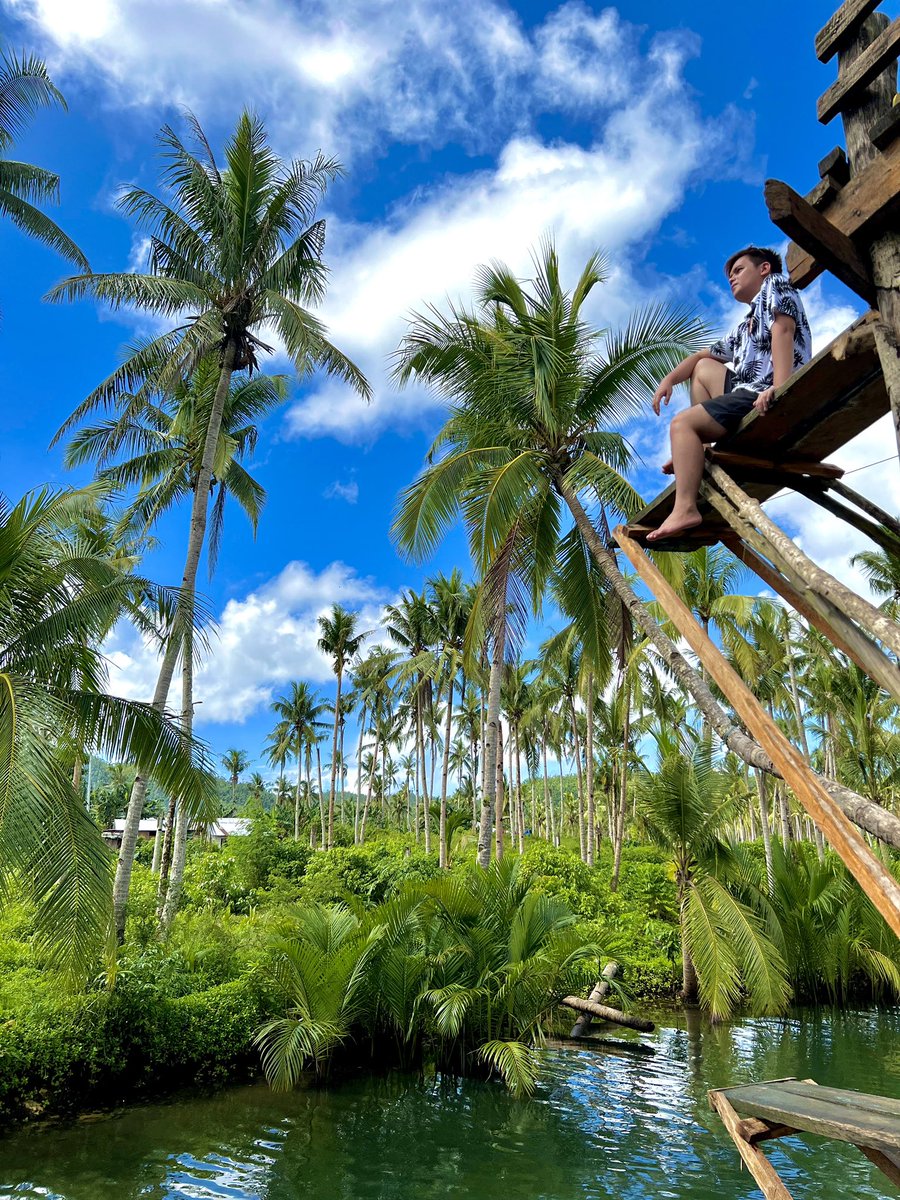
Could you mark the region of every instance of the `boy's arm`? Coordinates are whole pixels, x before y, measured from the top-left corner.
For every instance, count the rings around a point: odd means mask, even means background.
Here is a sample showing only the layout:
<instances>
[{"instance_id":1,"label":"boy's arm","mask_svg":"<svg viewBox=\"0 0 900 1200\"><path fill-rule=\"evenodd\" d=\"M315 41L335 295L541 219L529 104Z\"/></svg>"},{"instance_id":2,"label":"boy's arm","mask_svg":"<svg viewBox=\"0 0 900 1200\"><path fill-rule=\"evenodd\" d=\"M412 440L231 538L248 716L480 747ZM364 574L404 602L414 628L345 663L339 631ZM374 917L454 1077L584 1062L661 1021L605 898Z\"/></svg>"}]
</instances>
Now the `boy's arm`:
<instances>
[{"instance_id":1,"label":"boy's arm","mask_svg":"<svg viewBox=\"0 0 900 1200\"><path fill-rule=\"evenodd\" d=\"M655 414L660 416L661 404L669 404L675 386L690 379L697 364L703 359L717 357L712 350L705 349L687 357L676 367L663 378L655 392L652 401L652 407Z\"/></svg>"},{"instance_id":2,"label":"boy's arm","mask_svg":"<svg viewBox=\"0 0 900 1200\"><path fill-rule=\"evenodd\" d=\"M786 383L793 371L794 339L796 323L793 318L782 312L777 312L771 328L773 375L773 386L760 393L753 406L763 414L768 410L777 389Z\"/></svg>"}]
</instances>

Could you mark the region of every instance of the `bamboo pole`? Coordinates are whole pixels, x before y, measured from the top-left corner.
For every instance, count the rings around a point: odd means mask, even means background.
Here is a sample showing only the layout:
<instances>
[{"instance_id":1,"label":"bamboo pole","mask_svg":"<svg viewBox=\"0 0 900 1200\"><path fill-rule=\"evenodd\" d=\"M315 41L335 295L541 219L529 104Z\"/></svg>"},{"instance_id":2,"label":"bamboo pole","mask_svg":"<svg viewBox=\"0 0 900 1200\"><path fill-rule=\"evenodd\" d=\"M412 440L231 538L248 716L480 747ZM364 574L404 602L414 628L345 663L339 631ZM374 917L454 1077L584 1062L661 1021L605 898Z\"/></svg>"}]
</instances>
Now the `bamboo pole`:
<instances>
[{"instance_id":1,"label":"bamboo pole","mask_svg":"<svg viewBox=\"0 0 900 1200\"><path fill-rule=\"evenodd\" d=\"M762 708L747 686L732 668L652 561L620 526L613 535L638 574L660 602L667 615L697 655L741 719L767 753L804 808L823 831L828 840L892 930L900 937L900 885L871 851L860 833L845 817L815 774Z\"/></svg>"},{"instance_id":2,"label":"bamboo pole","mask_svg":"<svg viewBox=\"0 0 900 1200\"><path fill-rule=\"evenodd\" d=\"M861 632L840 607L795 569L795 563L782 553L720 494L706 483L701 487L704 497L740 536L755 549L770 558L789 584L804 599L806 609L817 612L823 624L823 633L847 651L856 663L882 687L900 700L900 669L880 648L872 639ZM816 572L821 570L808 560ZM868 604L857 597L861 604ZM798 555L803 553L794 547ZM788 543L787 535L781 534Z\"/></svg>"},{"instance_id":3,"label":"bamboo pole","mask_svg":"<svg viewBox=\"0 0 900 1200\"><path fill-rule=\"evenodd\" d=\"M745 493L723 469L710 462L704 468L718 488L732 503L740 516L757 529L774 550L817 595L822 595L848 614L896 655L900 657L900 628L892 619L814 563L764 512L760 504Z\"/></svg>"}]
</instances>

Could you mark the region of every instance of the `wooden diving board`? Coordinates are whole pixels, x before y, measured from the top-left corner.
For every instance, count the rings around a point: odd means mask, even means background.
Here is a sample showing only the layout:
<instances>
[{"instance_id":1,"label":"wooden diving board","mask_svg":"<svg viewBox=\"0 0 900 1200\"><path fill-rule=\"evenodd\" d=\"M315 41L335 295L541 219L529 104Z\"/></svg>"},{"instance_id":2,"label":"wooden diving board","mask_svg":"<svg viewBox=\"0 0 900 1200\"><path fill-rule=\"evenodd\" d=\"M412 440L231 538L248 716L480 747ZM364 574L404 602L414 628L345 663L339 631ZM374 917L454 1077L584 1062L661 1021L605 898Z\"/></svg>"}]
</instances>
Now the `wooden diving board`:
<instances>
[{"instance_id":1,"label":"wooden diving board","mask_svg":"<svg viewBox=\"0 0 900 1200\"><path fill-rule=\"evenodd\" d=\"M900 1100L841 1089L818 1086L813 1080L783 1079L709 1091L710 1106L719 1114L737 1148L767 1200L791 1200L790 1194L769 1160L757 1146L762 1141L804 1133L813 1134L855 1145L896 1185L900 1188Z\"/></svg>"},{"instance_id":2,"label":"wooden diving board","mask_svg":"<svg viewBox=\"0 0 900 1200\"><path fill-rule=\"evenodd\" d=\"M823 462L891 410L874 338L873 314L867 314L821 351L779 390L768 414L750 413L735 432L716 443L711 457L722 451L722 465L751 498L764 503L793 480L839 476L841 471ZM702 525L684 535L651 545L661 550L691 550L718 542L729 529L723 518L701 499ZM647 532L659 526L673 509L674 482L631 520L626 530L637 543L644 545Z\"/></svg>"}]
</instances>

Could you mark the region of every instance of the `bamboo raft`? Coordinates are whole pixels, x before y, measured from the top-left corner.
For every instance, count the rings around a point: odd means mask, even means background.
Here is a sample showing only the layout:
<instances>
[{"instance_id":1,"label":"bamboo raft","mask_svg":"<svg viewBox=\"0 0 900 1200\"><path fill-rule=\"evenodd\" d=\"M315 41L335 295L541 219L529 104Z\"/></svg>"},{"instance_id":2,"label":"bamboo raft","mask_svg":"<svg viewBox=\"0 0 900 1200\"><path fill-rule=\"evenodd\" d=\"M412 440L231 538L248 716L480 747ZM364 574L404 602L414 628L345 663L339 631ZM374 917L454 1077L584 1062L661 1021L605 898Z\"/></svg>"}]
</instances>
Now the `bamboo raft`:
<instances>
[{"instance_id":1,"label":"bamboo raft","mask_svg":"<svg viewBox=\"0 0 900 1200\"><path fill-rule=\"evenodd\" d=\"M900 1187L900 1100L818 1085L812 1080L783 1079L709 1091L709 1101L724 1123L741 1156L767 1200L792 1200L791 1195L771 1163L758 1147L761 1142L804 1133L819 1135L856 1146L895 1186Z\"/></svg>"}]
</instances>

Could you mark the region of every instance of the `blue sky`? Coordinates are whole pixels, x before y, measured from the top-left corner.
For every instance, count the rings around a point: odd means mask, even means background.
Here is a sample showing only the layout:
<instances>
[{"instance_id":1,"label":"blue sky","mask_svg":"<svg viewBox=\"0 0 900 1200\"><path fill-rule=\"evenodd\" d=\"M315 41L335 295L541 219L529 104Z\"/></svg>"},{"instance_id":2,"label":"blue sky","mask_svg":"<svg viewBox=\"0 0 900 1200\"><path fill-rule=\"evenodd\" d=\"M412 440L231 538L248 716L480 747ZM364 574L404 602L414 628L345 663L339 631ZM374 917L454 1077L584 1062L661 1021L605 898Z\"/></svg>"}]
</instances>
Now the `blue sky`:
<instances>
[{"instance_id":1,"label":"blue sky","mask_svg":"<svg viewBox=\"0 0 900 1200\"><path fill-rule=\"evenodd\" d=\"M307 157L320 147L343 160L347 173L325 200L332 284L321 314L334 340L367 371L376 394L371 405L319 378L304 383L264 425L251 469L270 495L255 543L240 512L229 511L219 567L204 589L220 623L215 652L198 677L198 731L218 753L237 745L257 759L271 721L267 703L291 678L306 678L328 694L331 670L315 649L316 617L334 601L362 611L365 628L376 626L381 606L434 571L467 562L463 540L455 534L424 569L400 561L387 533L397 491L414 477L442 414L431 398L412 389L399 395L389 384L387 362L412 307L466 295L476 264L497 256L527 275L530 249L552 232L570 280L597 246L606 250L615 268L589 313L599 326L616 326L638 305L661 299L692 305L717 327L735 316L720 268L731 249L749 240L781 244L762 203L762 182L773 175L806 192L816 181L816 162L842 138L840 128L816 123L815 100L833 82L835 66L816 62L812 41L833 7L805 0L737 6L698 0L675 18L670 4L625 0L616 7L556 4L411 0L402 7L366 0L312 5L269 0L0 0L4 43L42 54L68 101L69 112L43 112L17 147L18 156L60 172L63 201L54 215L101 271L142 263L142 237L113 207L121 184L156 185L156 131L190 105L218 148L245 105L263 115L275 146L286 157ZM87 304L47 306L41 295L67 272L64 262L6 226L0 227L0 387L5 400L0 459L1 489L12 498L41 483L78 484L49 443L62 421L117 361L142 324ZM788 497L778 513L816 556L847 577L846 558L858 545ZM114 689L144 699L151 693L155 664L130 631L120 629L108 648ZM860 305L840 284L828 279L805 294L818 346L850 322ZM666 426L648 413L629 433L645 461L633 480L648 497L660 489ZM159 526L162 544L144 569L172 583L180 577L187 513L179 512ZM883 470L857 474L856 483L891 509L900 509L896 475ZM863 466L885 456L885 432L875 427L840 457L845 466Z\"/></svg>"}]
</instances>

